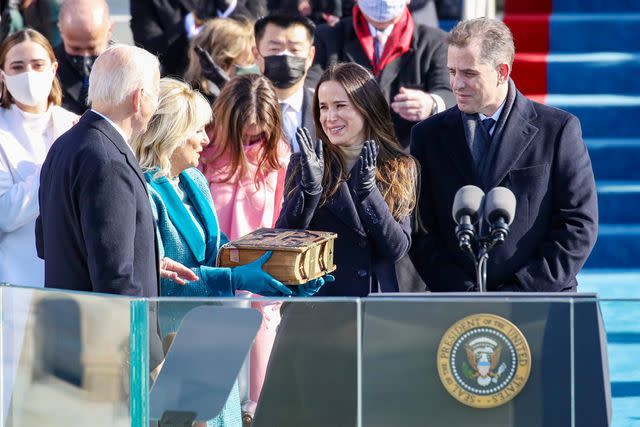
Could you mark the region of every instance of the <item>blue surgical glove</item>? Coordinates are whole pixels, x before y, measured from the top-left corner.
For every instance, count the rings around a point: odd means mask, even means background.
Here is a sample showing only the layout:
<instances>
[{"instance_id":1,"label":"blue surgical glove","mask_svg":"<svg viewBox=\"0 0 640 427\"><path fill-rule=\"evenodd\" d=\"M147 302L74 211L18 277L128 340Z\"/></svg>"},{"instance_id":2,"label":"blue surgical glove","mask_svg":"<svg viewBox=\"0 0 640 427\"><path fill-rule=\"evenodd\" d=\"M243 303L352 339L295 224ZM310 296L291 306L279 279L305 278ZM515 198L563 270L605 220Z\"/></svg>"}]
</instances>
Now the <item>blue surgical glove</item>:
<instances>
[{"instance_id":1,"label":"blue surgical glove","mask_svg":"<svg viewBox=\"0 0 640 427\"><path fill-rule=\"evenodd\" d=\"M263 270L262 267L267 260L271 257L273 251L267 251L266 253L251 263L237 267L231 269L231 279L234 290L243 290L264 296L271 297L289 296L294 295L292 291L280 282Z\"/></svg>"},{"instance_id":2,"label":"blue surgical glove","mask_svg":"<svg viewBox=\"0 0 640 427\"><path fill-rule=\"evenodd\" d=\"M329 274L324 276L310 281L301 285L288 287L293 290L293 296L304 297L312 296L316 294L325 283L331 282L335 282L335 277Z\"/></svg>"}]
</instances>

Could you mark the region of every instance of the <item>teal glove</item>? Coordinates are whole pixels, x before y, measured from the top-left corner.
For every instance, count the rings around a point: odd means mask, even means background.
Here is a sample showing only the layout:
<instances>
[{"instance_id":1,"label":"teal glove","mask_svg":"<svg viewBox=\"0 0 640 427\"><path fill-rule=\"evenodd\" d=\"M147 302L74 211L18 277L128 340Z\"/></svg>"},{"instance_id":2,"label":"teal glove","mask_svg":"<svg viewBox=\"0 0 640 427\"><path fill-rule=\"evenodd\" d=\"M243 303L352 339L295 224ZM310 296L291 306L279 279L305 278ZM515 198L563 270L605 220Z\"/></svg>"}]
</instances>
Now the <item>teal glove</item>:
<instances>
[{"instance_id":1,"label":"teal glove","mask_svg":"<svg viewBox=\"0 0 640 427\"><path fill-rule=\"evenodd\" d=\"M329 274L324 276L310 281L301 285L288 287L293 290L293 296L303 297L307 297L315 295L325 283L331 282L335 282L335 277Z\"/></svg>"},{"instance_id":2,"label":"teal glove","mask_svg":"<svg viewBox=\"0 0 640 427\"><path fill-rule=\"evenodd\" d=\"M292 291L280 282L263 270L262 267L267 260L271 257L273 251L267 251L266 253L251 263L237 267L231 269L231 280L234 290L243 290L264 296L271 297L289 296L294 295Z\"/></svg>"}]
</instances>

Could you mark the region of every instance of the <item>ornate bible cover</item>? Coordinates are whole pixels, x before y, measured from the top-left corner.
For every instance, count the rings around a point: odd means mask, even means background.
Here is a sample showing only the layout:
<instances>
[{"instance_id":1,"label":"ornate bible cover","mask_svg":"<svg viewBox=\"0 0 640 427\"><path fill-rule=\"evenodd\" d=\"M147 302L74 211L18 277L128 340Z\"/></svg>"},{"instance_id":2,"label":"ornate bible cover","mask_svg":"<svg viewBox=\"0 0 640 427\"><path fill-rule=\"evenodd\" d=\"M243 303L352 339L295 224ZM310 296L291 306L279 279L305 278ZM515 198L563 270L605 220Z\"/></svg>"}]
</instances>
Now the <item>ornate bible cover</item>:
<instances>
[{"instance_id":1,"label":"ornate bible cover","mask_svg":"<svg viewBox=\"0 0 640 427\"><path fill-rule=\"evenodd\" d=\"M285 284L293 285L302 284L336 270L336 266L333 261L333 250L336 233L306 230L269 229L264 227L222 246L219 251L217 263L219 267L234 267L246 264L256 259L269 250L273 251L271 258L264 264L263 269L275 278Z\"/></svg>"}]
</instances>

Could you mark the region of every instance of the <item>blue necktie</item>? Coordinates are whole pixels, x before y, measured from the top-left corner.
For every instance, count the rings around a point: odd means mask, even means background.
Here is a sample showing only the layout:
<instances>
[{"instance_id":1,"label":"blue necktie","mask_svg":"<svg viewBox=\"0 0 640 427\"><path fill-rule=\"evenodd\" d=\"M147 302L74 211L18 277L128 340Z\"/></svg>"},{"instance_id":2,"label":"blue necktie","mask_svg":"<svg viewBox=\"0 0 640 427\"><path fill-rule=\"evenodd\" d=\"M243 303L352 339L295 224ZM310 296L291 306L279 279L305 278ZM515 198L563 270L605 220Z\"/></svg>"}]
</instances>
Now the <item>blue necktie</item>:
<instances>
[{"instance_id":1,"label":"blue necktie","mask_svg":"<svg viewBox=\"0 0 640 427\"><path fill-rule=\"evenodd\" d=\"M494 125L495 125L496 121L492 118L484 118L486 119L482 120L482 124L487 133L488 137L490 142L492 138L491 130Z\"/></svg>"},{"instance_id":2,"label":"blue necktie","mask_svg":"<svg viewBox=\"0 0 640 427\"><path fill-rule=\"evenodd\" d=\"M489 132L496 122L493 118L487 118L479 122L485 132L481 132L482 135L476 133L477 137L476 137L472 147L472 156L478 172L481 172L483 163L489 152L490 144L492 137Z\"/></svg>"}]
</instances>

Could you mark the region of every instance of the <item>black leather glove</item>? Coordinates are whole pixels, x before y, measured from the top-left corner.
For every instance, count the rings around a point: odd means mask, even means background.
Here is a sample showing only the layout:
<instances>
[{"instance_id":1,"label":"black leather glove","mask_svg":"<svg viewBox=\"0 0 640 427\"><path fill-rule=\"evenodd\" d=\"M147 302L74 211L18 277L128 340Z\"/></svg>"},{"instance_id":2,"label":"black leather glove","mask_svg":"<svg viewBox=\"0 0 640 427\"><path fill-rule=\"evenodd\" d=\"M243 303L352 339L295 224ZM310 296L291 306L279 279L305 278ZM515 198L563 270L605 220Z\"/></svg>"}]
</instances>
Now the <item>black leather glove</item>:
<instances>
[{"instance_id":1,"label":"black leather glove","mask_svg":"<svg viewBox=\"0 0 640 427\"><path fill-rule=\"evenodd\" d=\"M301 157L301 184L305 192L312 195L318 194L322 192L322 179L324 171L324 162L322 144L320 139L316 140L314 144L308 129L304 128L297 128L296 135L297 141L300 147Z\"/></svg>"},{"instance_id":2,"label":"black leather glove","mask_svg":"<svg viewBox=\"0 0 640 427\"><path fill-rule=\"evenodd\" d=\"M378 146L376 142L372 140L369 140L364 143L356 169L356 173L357 175L353 181L354 191L359 200L361 200L368 196L374 188L376 184L376 163L378 152Z\"/></svg>"},{"instance_id":3,"label":"black leather glove","mask_svg":"<svg viewBox=\"0 0 640 427\"><path fill-rule=\"evenodd\" d=\"M202 75L213 83L221 90L230 79L226 72L216 64L210 54L201 47L199 46L194 46L194 50L198 57L202 70Z\"/></svg>"}]
</instances>

